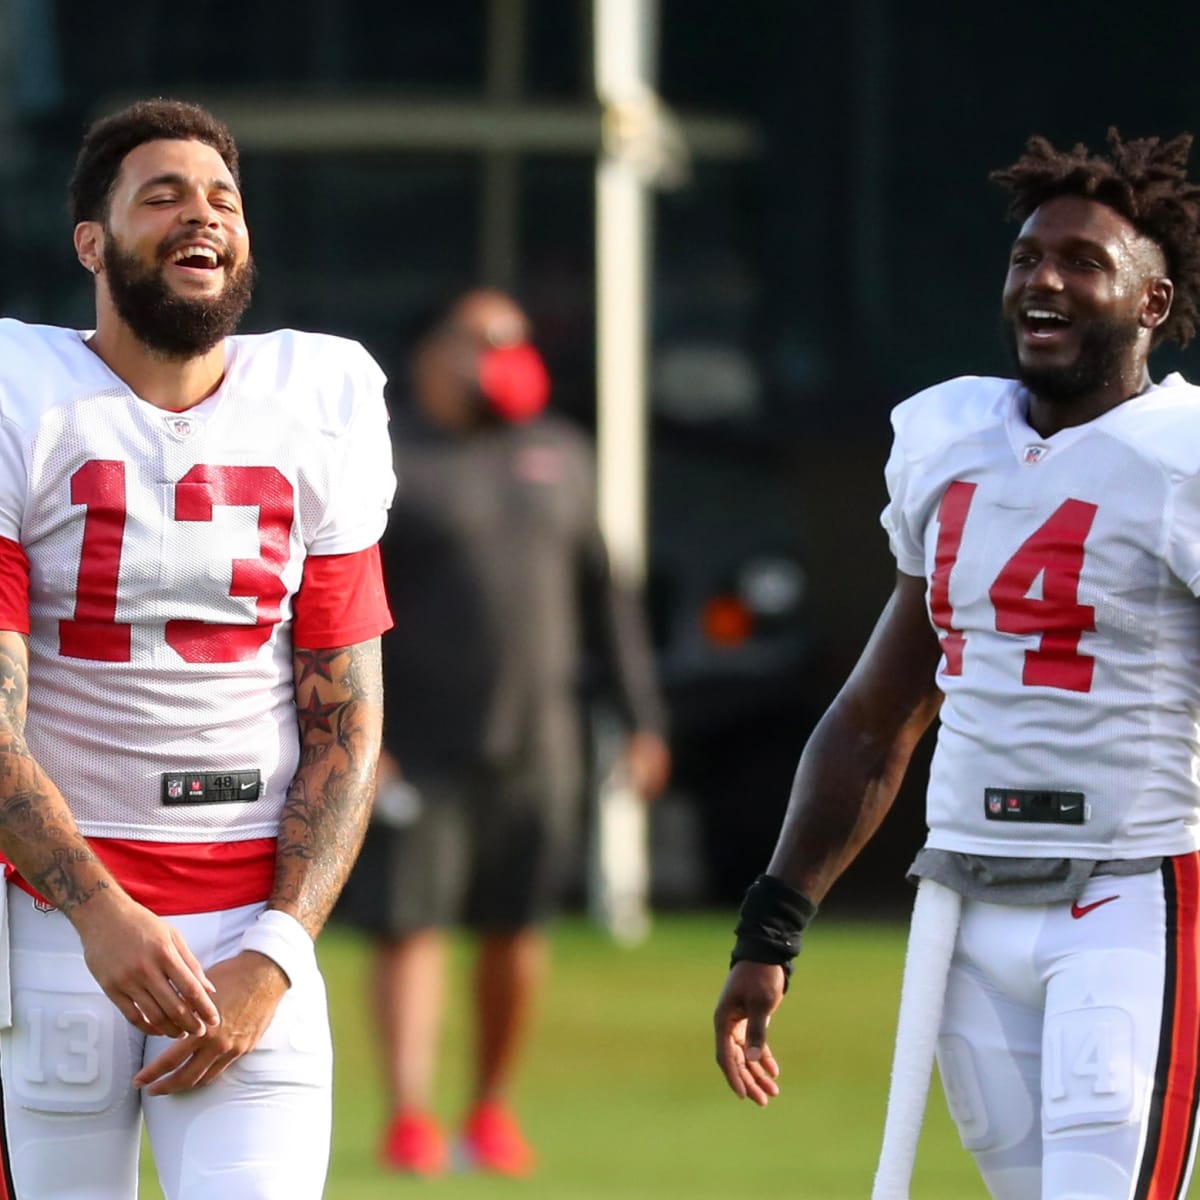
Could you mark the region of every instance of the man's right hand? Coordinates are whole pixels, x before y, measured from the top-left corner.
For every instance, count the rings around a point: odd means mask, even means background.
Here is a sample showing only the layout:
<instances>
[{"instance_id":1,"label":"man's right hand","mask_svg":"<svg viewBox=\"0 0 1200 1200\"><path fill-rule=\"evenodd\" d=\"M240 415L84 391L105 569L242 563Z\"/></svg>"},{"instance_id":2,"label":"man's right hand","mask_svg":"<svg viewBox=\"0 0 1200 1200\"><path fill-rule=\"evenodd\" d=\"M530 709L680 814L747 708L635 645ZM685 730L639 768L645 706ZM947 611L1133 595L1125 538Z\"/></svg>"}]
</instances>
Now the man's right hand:
<instances>
[{"instance_id":1,"label":"man's right hand","mask_svg":"<svg viewBox=\"0 0 1200 1200\"><path fill-rule=\"evenodd\" d=\"M741 1098L749 1098L762 1107L780 1093L778 1084L779 1066L766 1043L766 1031L772 1015L782 1001L786 977L782 966L741 960L732 967L718 1001L714 1016L716 1044L716 1060L730 1087Z\"/></svg>"},{"instance_id":2,"label":"man's right hand","mask_svg":"<svg viewBox=\"0 0 1200 1200\"><path fill-rule=\"evenodd\" d=\"M86 964L105 993L131 1024L143 1032L175 1038L184 1034L202 1036L221 1021L211 994L216 990L178 930L119 890L111 889L96 895L70 914L82 942Z\"/></svg>"}]
</instances>

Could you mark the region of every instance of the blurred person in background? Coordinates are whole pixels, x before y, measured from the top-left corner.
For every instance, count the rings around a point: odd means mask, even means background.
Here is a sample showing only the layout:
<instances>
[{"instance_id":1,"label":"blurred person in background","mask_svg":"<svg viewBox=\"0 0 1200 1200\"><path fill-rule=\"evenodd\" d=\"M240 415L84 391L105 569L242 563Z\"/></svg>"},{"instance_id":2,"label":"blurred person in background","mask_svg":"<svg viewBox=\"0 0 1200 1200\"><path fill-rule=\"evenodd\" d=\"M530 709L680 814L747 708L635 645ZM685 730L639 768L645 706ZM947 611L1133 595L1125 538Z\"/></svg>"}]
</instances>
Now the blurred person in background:
<instances>
[{"instance_id":1,"label":"blurred person in background","mask_svg":"<svg viewBox=\"0 0 1200 1200\"><path fill-rule=\"evenodd\" d=\"M393 412L394 460L402 482L383 545L384 569L397 626L384 645L384 673L390 696L376 815L339 912L375 937L374 990L393 1114L380 1153L391 1167L424 1175L438 1174L449 1165L449 1142L431 1109L443 1007L447 927L462 922L478 936L474 1005L477 1029L473 1092L462 1130L463 1164L506 1175L526 1175L536 1160L509 1105L511 1085L545 967L544 925L575 859L584 788L579 689L586 649L629 725L625 760L635 788L650 801L666 784L671 760L639 598L613 580L597 518L592 450L582 432L544 411L551 386L525 314L509 295L480 287L437 306L420 325L412 356L412 403Z\"/></svg>"},{"instance_id":2,"label":"blurred person in background","mask_svg":"<svg viewBox=\"0 0 1200 1200\"><path fill-rule=\"evenodd\" d=\"M928 837L910 872L958 918L937 1045L939 1072L959 1132L996 1200L1169 1200L1185 1195L1195 1144L1200 1083L1200 789L1200 392L1175 374L1155 383L1147 369L1151 351L1168 341L1187 344L1200 321L1200 188L1185 173L1191 137L1126 141L1110 130L1108 153L1058 149L1036 137L1012 166L995 174L1021 227L1011 250L1002 301L1018 378L962 377L921 392L896 408L883 523L899 568L895 590L855 670L805 747L775 853L743 901L731 970L715 1011L716 1057L734 1093L763 1105L778 1093L778 1066L764 1040L806 925L827 891L886 816L918 738L941 712L927 795ZM931 932L914 918L912 945Z\"/></svg>"},{"instance_id":3,"label":"blurred person in background","mask_svg":"<svg viewBox=\"0 0 1200 1200\"><path fill-rule=\"evenodd\" d=\"M153 99L97 121L84 136L69 187L76 258L93 280L96 329L85 331L0 320L0 840L6 883L0 886L0 1061L3 1103L0 1196L47 1200L69 1196L124 1200L136 1194L142 1120L168 1200L314 1200L323 1193L331 1134L332 1050L324 986L313 947L360 843L370 811L382 723L379 635L389 624L377 547L394 487L381 370L357 342L296 331L235 335L252 293L253 269L235 143L224 125L197 105Z\"/></svg>"}]
</instances>

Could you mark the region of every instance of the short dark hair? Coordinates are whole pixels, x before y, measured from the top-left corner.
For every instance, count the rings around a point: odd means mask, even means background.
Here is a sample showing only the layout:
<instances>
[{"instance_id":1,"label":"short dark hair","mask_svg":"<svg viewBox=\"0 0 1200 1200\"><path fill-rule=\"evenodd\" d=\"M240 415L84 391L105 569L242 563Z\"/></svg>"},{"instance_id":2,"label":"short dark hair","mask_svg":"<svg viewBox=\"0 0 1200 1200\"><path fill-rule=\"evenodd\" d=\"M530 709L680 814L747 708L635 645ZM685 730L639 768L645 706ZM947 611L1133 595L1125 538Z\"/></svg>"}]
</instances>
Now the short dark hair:
<instances>
[{"instance_id":1,"label":"short dark hair","mask_svg":"<svg viewBox=\"0 0 1200 1200\"><path fill-rule=\"evenodd\" d=\"M238 150L230 131L222 122L201 106L188 102L158 98L139 101L116 113L98 120L85 133L68 187L68 206L73 222L106 221L113 189L122 162L131 151L147 142L160 139L201 141L220 153L236 184L240 187Z\"/></svg>"},{"instance_id":2,"label":"short dark hair","mask_svg":"<svg viewBox=\"0 0 1200 1200\"><path fill-rule=\"evenodd\" d=\"M1154 343L1171 339L1185 347L1195 333L1200 319L1200 184L1188 180L1185 172L1193 135L1184 132L1166 143L1157 137L1123 141L1116 127L1108 129L1108 155L1094 154L1081 143L1069 151L1057 151L1047 139L1036 135L1028 140L1025 152L1012 166L992 172L990 178L1010 191L1009 217L1023 221L1044 202L1062 195L1077 195L1097 201L1115 210L1161 248L1175 289L1171 312L1155 333Z\"/></svg>"}]
</instances>

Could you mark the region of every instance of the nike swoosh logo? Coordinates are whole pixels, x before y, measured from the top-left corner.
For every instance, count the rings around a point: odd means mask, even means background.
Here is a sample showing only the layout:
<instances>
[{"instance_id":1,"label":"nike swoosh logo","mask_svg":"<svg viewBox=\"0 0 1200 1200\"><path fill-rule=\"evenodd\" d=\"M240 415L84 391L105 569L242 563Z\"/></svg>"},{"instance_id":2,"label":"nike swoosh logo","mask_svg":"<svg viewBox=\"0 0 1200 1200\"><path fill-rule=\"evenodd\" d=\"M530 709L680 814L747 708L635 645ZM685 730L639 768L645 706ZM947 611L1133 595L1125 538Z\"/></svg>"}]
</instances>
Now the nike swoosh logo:
<instances>
[{"instance_id":1,"label":"nike swoosh logo","mask_svg":"<svg viewBox=\"0 0 1200 1200\"><path fill-rule=\"evenodd\" d=\"M1085 905L1080 905L1076 902L1071 905L1071 916L1076 919L1080 919L1095 909L1119 898L1119 895L1113 895Z\"/></svg>"},{"instance_id":2,"label":"nike swoosh logo","mask_svg":"<svg viewBox=\"0 0 1200 1200\"><path fill-rule=\"evenodd\" d=\"M240 790L247 790L257 786L257 782L248 783L240 784Z\"/></svg>"}]
</instances>

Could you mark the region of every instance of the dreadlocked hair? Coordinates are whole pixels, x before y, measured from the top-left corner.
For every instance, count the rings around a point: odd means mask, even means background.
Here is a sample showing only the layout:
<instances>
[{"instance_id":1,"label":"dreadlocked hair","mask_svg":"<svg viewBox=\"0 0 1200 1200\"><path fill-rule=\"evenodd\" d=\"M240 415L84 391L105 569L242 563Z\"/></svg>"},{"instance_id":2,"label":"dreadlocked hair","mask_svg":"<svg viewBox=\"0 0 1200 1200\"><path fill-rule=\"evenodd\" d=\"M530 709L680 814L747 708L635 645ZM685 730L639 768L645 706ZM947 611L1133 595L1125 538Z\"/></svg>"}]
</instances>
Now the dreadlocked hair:
<instances>
[{"instance_id":1,"label":"dreadlocked hair","mask_svg":"<svg viewBox=\"0 0 1200 1200\"><path fill-rule=\"evenodd\" d=\"M1043 203L1060 195L1077 195L1103 203L1123 216L1161 248L1175 289L1171 312L1155 333L1154 344L1171 339L1185 347L1196 332L1200 317L1200 185L1186 179L1186 163L1193 138L1186 132L1166 142L1157 137L1123 141L1116 128L1108 128L1108 155L1093 154L1081 143L1068 152L1056 150L1046 138L1037 135L1028 140L1025 152L1012 166L992 172L989 178L1010 191L1009 218L1023 221Z\"/></svg>"}]
</instances>

